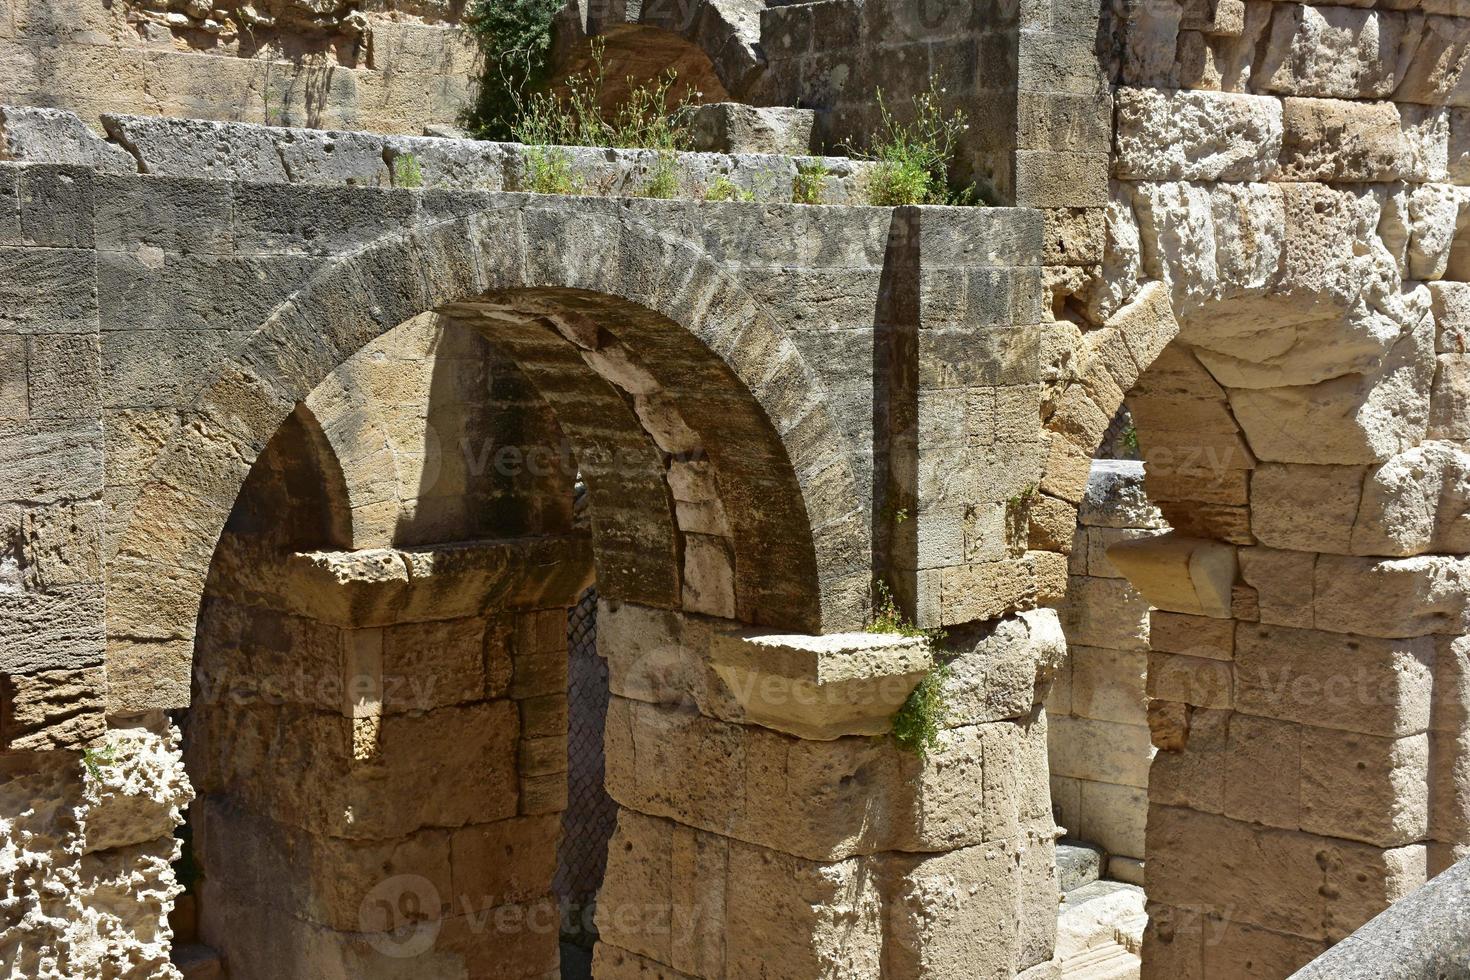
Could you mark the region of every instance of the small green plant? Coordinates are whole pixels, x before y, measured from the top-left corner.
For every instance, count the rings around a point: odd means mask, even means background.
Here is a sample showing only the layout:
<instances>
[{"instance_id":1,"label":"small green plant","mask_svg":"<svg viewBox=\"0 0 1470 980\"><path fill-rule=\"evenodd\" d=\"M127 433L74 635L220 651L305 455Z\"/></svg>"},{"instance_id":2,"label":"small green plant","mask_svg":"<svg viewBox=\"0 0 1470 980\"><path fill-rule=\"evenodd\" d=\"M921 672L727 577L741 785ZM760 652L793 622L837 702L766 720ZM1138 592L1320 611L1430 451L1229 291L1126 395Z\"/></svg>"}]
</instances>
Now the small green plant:
<instances>
[{"instance_id":1,"label":"small green plant","mask_svg":"<svg viewBox=\"0 0 1470 980\"><path fill-rule=\"evenodd\" d=\"M747 202L755 200L755 194L754 190L742 188L724 175L720 175L709 187L705 193L705 200L715 202L735 202L740 201Z\"/></svg>"},{"instance_id":2,"label":"small green plant","mask_svg":"<svg viewBox=\"0 0 1470 980\"><path fill-rule=\"evenodd\" d=\"M405 188L420 188L424 185L421 165L414 154L405 154L394 158L393 167L394 186Z\"/></svg>"},{"instance_id":3,"label":"small green plant","mask_svg":"<svg viewBox=\"0 0 1470 980\"><path fill-rule=\"evenodd\" d=\"M1121 441L1124 447L1129 451L1135 454L1139 453L1139 443L1138 434L1135 426L1130 422L1124 429L1122 434Z\"/></svg>"},{"instance_id":4,"label":"small green plant","mask_svg":"<svg viewBox=\"0 0 1470 980\"><path fill-rule=\"evenodd\" d=\"M670 152L660 152L656 163L640 190L638 196L655 199L671 199L677 196L680 188L680 183L676 157Z\"/></svg>"},{"instance_id":5,"label":"small green plant","mask_svg":"<svg viewBox=\"0 0 1470 980\"><path fill-rule=\"evenodd\" d=\"M537 194L576 195L582 193L583 183L573 169L571 156L565 150L555 147L532 146L527 148L525 160L525 173L522 179L522 190Z\"/></svg>"},{"instance_id":6,"label":"small green plant","mask_svg":"<svg viewBox=\"0 0 1470 980\"><path fill-rule=\"evenodd\" d=\"M930 89L912 98L912 120L905 122L892 110L879 89L876 94L881 116L881 130L871 139L869 148L852 154L875 163L863 183L869 204L887 207L908 205L973 203L973 191L952 193L949 186L952 167L959 139L968 126L964 113L958 110L945 112L940 105L944 91L931 83Z\"/></svg>"},{"instance_id":7,"label":"small green plant","mask_svg":"<svg viewBox=\"0 0 1470 980\"><path fill-rule=\"evenodd\" d=\"M570 77L561 91L531 93L520 101L516 117L509 128L512 139L530 145L557 145L652 149L667 153L691 149L693 144L688 121L700 92L686 90L679 98L675 95L678 79L676 73L668 70L654 82L636 83L629 77L626 95L614 102L608 97L604 45L595 39L592 46L593 68Z\"/></svg>"},{"instance_id":8,"label":"small green plant","mask_svg":"<svg viewBox=\"0 0 1470 980\"><path fill-rule=\"evenodd\" d=\"M1013 553L1024 552L1029 536L1029 519L1032 505L1037 493L1036 486L1027 486L1023 490L1007 499L1005 513L1007 536Z\"/></svg>"},{"instance_id":9,"label":"small green plant","mask_svg":"<svg viewBox=\"0 0 1470 980\"><path fill-rule=\"evenodd\" d=\"M793 182L793 204L818 205L822 203L822 198L830 172L825 163L820 160L811 163L799 164Z\"/></svg>"},{"instance_id":10,"label":"small green plant","mask_svg":"<svg viewBox=\"0 0 1470 980\"><path fill-rule=\"evenodd\" d=\"M949 664L938 665L923 678L892 718L892 732L894 740L901 748L915 753L922 758L939 743L940 721L947 707L944 691L944 685L950 673Z\"/></svg>"},{"instance_id":11,"label":"small green plant","mask_svg":"<svg viewBox=\"0 0 1470 980\"><path fill-rule=\"evenodd\" d=\"M82 761L94 780L98 781L102 779L101 767L105 765L111 765L115 763L114 749L111 745L96 749L89 748L83 751Z\"/></svg>"},{"instance_id":12,"label":"small green plant","mask_svg":"<svg viewBox=\"0 0 1470 980\"><path fill-rule=\"evenodd\" d=\"M463 22L480 50L482 71L476 99L464 114L463 122L466 128L481 138L501 140L511 139L513 125L528 94L543 88L550 76L553 20L564 0L471 0L465 10Z\"/></svg>"}]
</instances>

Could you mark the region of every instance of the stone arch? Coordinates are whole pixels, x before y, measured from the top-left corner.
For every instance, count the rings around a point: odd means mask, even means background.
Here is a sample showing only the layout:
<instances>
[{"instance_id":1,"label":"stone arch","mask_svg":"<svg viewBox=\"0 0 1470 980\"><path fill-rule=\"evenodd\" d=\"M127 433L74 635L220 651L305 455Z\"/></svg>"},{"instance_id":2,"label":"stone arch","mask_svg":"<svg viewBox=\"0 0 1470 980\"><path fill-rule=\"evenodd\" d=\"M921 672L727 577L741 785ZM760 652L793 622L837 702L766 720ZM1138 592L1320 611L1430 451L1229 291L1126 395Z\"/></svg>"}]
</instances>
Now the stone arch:
<instances>
[{"instance_id":1,"label":"stone arch","mask_svg":"<svg viewBox=\"0 0 1470 980\"><path fill-rule=\"evenodd\" d=\"M626 436L637 418L636 393L603 378L578 351L587 348L566 338L549 317L616 316L599 324L630 356L630 367L657 381L688 427L702 436L732 529L734 615L758 624L805 630L858 623L862 600L849 593L867 543L848 540L859 504L853 475L816 380L775 321L701 251L611 207L575 215L550 209L506 207L451 218L376 243L334 263L276 311L185 413L138 499L112 562L109 592L110 655L121 676L150 677L139 689L114 693L114 701L144 707L183 703L193 619L213 547L250 465L285 418L330 371L370 339L429 309L483 316L488 329L532 357L551 387L573 377L593 385L610 414L587 422L589 432L615 418ZM654 437L640 434L645 464L658 452ZM682 602L665 584L657 596L666 607ZM666 513L675 509L670 493L661 501Z\"/></svg>"},{"instance_id":2,"label":"stone arch","mask_svg":"<svg viewBox=\"0 0 1470 980\"><path fill-rule=\"evenodd\" d=\"M611 64L647 64L645 52L628 61L638 46L662 53L664 64L647 74L635 72L635 77L649 77L666 67L682 65L697 66L716 80L721 91L705 93L714 97L702 101L716 101L729 96L739 98L766 67L759 48L761 4L740 0L675 0L665 3L630 3L625 0L571 4L563 13L557 42L561 48L559 75L576 69L572 49L582 50L585 41L598 36L606 41ZM621 78L627 71L617 71L611 77Z\"/></svg>"},{"instance_id":3,"label":"stone arch","mask_svg":"<svg viewBox=\"0 0 1470 980\"><path fill-rule=\"evenodd\" d=\"M1082 298L1090 323L1076 346L1072 379L1057 392L1048 418L1053 458L1042 490L1069 504L1079 499L1093 448L1126 395L1147 469L1147 491L1174 529L1154 539L1112 545L1106 556L1152 604L1147 674L1147 721L1156 753L1149 771L1147 976L1228 975L1247 954L1274 974L1295 970L1464 852L1466 800L1445 774L1464 766L1458 709L1442 707L1463 684L1463 656L1455 650L1467 625L1462 507L1449 501L1467 459L1452 427L1431 421L1457 415L1431 383L1447 329L1460 320L1458 284L1440 281L1446 262L1425 260L1396 228L1393 198L1319 184L1139 183L1114 185L1102 282ZM1281 896L1294 888L1317 897L1294 904ZM1334 683L1367 679L1366 684L1323 695Z\"/></svg>"}]
</instances>

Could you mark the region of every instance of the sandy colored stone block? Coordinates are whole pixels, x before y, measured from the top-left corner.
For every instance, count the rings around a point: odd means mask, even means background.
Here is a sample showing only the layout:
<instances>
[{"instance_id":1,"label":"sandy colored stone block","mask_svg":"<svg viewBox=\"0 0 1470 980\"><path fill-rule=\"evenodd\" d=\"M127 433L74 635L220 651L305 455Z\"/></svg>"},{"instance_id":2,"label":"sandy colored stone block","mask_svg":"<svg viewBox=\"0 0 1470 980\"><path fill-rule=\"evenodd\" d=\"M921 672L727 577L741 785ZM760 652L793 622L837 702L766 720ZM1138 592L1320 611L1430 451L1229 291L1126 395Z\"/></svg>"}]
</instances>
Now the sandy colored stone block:
<instances>
[{"instance_id":1,"label":"sandy colored stone block","mask_svg":"<svg viewBox=\"0 0 1470 980\"><path fill-rule=\"evenodd\" d=\"M1114 174L1125 179L1178 180L1266 180L1275 172L1283 134L1282 102L1275 98L1220 92L1120 88L1115 94L1117 155Z\"/></svg>"},{"instance_id":2,"label":"sandy colored stone block","mask_svg":"<svg viewBox=\"0 0 1470 980\"><path fill-rule=\"evenodd\" d=\"M1265 624L1309 628L1316 622L1315 594L1315 579L1319 556L1311 552L1285 551L1257 547L1240 549L1239 555L1241 574L1244 583L1256 590L1256 604L1259 621Z\"/></svg>"},{"instance_id":3,"label":"sandy colored stone block","mask_svg":"<svg viewBox=\"0 0 1470 980\"><path fill-rule=\"evenodd\" d=\"M1071 665L1070 680L1070 710L1064 713L1100 720L1139 725L1146 724L1144 687L1148 656L1144 650L1123 651L1073 645L1070 649Z\"/></svg>"},{"instance_id":4,"label":"sandy colored stone block","mask_svg":"<svg viewBox=\"0 0 1470 980\"><path fill-rule=\"evenodd\" d=\"M100 667L73 670L42 671L34 674L7 674L0 678L0 739L11 751L64 749L83 750L99 740L106 731L103 697L105 677Z\"/></svg>"},{"instance_id":5,"label":"sandy colored stone block","mask_svg":"<svg viewBox=\"0 0 1470 980\"><path fill-rule=\"evenodd\" d=\"M710 651L711 665L744 709L745 717L751 722L804 738L831 739L847 735L880 735L892 730L892 718L934 663L925 638L888 634L845 633L814 637L748 631L742 634L715 633Z\"/></svg>"},{"instance_id":6,"label":"sandy colored stone block","mask_svg":"<svg viewBox=\"0 0 1470 980\"><path fill-rule=\"evenodd\" d=\"M1173 807L1153 807L1148 827L1149 887L1157 901L1172 905L1229 911L1233 920L1309 938L1339 939L1423 882L1425 875L1425 852L1422 845L1387 849L1294 831L1266 829L1220 817ZM1210 840L1210 859L1203 861L1181 860L1170 857L1196 854L1201 840Z\"/></svg>"},{"instance_id":7,"label":"sandy colored stone block","mask_svg":"<svg viewBox=\"0 0 1470 980\"><path fill-rule=\"evenodd\" d=\"M1235 707L1246 713L1346 731L1385 736L1410 736L1429 729L1436 653L1434 638L1386 639L1242 623L1238 631L1235 664Z\"/></svg>"},{"instance_id":8,"label":"sandy colored stone block","mask_svg":"<svg viewBox=\"0 0 1470 980\"><path fill-rule=\"evenodd\" d=\"M1070 643L1107 649L1124 650L1144 650L1148 644L1148 602L1134 590L1126 579L1074 576L1071 580L1068 601L1062 612L1062 622Z\"/></svg>"},{"instance_id":9,"label":"sandy colored stone block","mask_svg":"<svg viewBox=\"0 0 1470 980\"><path fill-rule=\"evenodd\" d=\"M1360 103L1334 99L1286 98L1283 102L1283 141L1281 149L1281 179L1325 181L1365 181L1406 179L1413 170L1408 144L1403 134L1398 108L1392 102Z\"/></svg>"},{"instance_id":10,"label":"sandy colored stone block","mask_svg":"<svg viewBox=\"0 0 1470 980\"><path fill-rule=\"evenodd\" d=\"M1018 862L1013 842L1002 842L923 858L893 856L886 860L885 874L891 894L886 909L887 944L884 953L884 968L899 975L921 978L960 975L980 977L1013 974L1020 964L1023 897Z\"/></svg>"},{"instance_id":11,"label":"sandy colored stone block","mask_svg":"<svg viewBox=\"0 0 1470 980\"><path fill-rule=\"evenodd\" d=\"M1233 659L1236 627L1235 621L1204 616L1195 616L1155 609L1151 611L1149 631L1150 647L1154 651L1225 660Z\"/></svg>"},{"instance_id":12,"label":"sandy colored stone block","mask_svg":"<svg viewBox=\"0 0 1470 980\"><path fill-rule=\"evenodd\" d=\"M1056 672L1066 655L1066 643L1055 611L1042 608L1007 617L987 629L956 631L943 642L944 656L952 659L943 686L946 708L941 721L946 727L960 727L1011 718L1029 717L1044 681Z\"/></svg>"},{"instance_id":13,"label":"sandy colored stone block","mask_svg":"<svg viewBox=\"0 0 1470 980\"><path fill-rule=\"evenodd\" d=\"M1289 976L1327 950L1328 942L1269 930L1225 919L1209 921L1208 926L1210 941L1203 944L1203 968L1205 976L1213 976L1223 972L1232 972L1251 980Z\"/></svg>"},{"instance_id":14,"label":"sandy colored stone block","mask_svg":"<svg viewBox=\"0 0 1470 980\"><path fill-rule=\"evenodd\" d=\"M1277 548L1302 551L1329 551L1349 554L1351 536L1362 492L1364 469L1359 467L1264 463L1253 471L1251 479L1251 531L1261 543Z\"/></svg>"},{"instance_id":15,"label":"sandy colored stone block","mask_svg":"<svg viewBox=\"0 0 1470 980\"><path fill-rule=\"evenodd\" d=\"M1053 755L1051 761L1052 771L1059 775L1144 788L1148 786L1149 761L1154 756L1147 728L1089 719L1059 716L1051 719L1050 745Z\"/></svg>"},{"instance_id":16,"label":"sandy colored stone block","mask_svg":"<svg viewBox=\"0 0 1470 980\"><path fill-rule=\"evenodd\" d=\"M1190 538L1171 532L1157 537L1115 544L1109 551L1109 558L1152 605L1175 612L1224 618L1230 616L1230 597L1237 571L1236 548L1213 541Z\"/></svg>"},{"instance_id":17,"label":"sandy colored stone block","mask_svg":"<svg viewBox=\"0 0 1470 980\"><path fill-rule=\"evenodd\" d=\"M1225 775L1222 805L1224 814L1234 819L1293 830L1299 828L1302 774L1301 727L1293 724L1237 713L1231 720L1228 746L1224 756Z\"/></svg>"},{"instance_id":18,"label":"sandy colored stone block","mask_svg":"<svg viewBox=\"0 0 1470 980\"><path fill-rule=\"evenodd\" d=\"M1302 774L1301 829L1386 846L1408 844L1424 839L1428 830L1428 734L1391 738L1306 727L1302 731Z\"/></svg>"},{"instance_id":19,"label":"sandy colored stone block","mask_svg":"<svg viewBox=\"0 0 1470 980\"><path fill-rule=\"evenodd\" d=\"M1372 636L1407 636L1462 632L1466 609L1464 558L1432 555L1388 560L1322 555L1317 559L1314 572L1313 609L1317 627Z\"/></svg>"},{"instance_id":20,"label":"sandy colored stone block","mask_svg":"<svg viewBox=\"0 0 1470 980\"><path fill-rule=\"evenodd\" d=\"M1079 785L1081 818L1078 836L1105 849L1109 854L1139 858L1143 857L1146 819L1148 807L1147 791L1141 788L1094 781L1081 781Z\"/></svg>"},{"instance_id":21,"label":"sandy colored stone block","mask_svg":"<svg viewBox=\"0 0 1470 980\"><path fill-rule=\"evenodd\" d=\"M1148 659L1147 693L1149 697L1207 708L1225 709L1233 706L1233 672L1229 663L1218 660L1151 652Z\"/></svg>"}]
</instances>

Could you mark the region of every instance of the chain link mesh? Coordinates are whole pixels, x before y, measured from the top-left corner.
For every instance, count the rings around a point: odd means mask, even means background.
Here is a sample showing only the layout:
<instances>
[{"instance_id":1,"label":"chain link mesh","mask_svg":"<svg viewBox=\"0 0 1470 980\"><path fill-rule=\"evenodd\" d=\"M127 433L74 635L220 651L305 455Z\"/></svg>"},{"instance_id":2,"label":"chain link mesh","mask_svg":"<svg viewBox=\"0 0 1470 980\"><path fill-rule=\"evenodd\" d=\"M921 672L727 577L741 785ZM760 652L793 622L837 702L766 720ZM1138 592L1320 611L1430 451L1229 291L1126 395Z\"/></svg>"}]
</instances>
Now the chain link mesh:
<instances>
[{"instance_id":1,"label":"chain link mesh","mask_svg":"<svg viewBox=\"0 0 1470 980\"><path fill-rule=\"evenodd\" d=\"M617 808L604 789L604 728L609 695L607 662L596 653L596 589L588 589L569 613L568 728L568 805L563 815L562 836L553 891L569 914L566 919L572 931L565 940L589 945L594 939L590 914L581 913L593 904L604 877L608 843L614 830Z\"/></svg>"}]
</instances>

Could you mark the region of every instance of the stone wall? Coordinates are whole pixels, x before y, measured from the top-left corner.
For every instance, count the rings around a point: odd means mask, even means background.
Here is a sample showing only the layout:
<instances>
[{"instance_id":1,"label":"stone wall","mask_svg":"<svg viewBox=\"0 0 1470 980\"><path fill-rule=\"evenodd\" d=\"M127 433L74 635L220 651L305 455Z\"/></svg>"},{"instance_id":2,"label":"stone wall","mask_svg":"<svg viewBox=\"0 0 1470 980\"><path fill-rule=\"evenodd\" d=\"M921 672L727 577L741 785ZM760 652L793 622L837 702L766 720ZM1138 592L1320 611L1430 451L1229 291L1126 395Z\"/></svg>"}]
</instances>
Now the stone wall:
<instances>
[{"instance_id":1,"label":"stone wall","mask_svg":"<svg viewBox=\"0 0 1470 980\"><path fill-rule=\"evenodd\" d=\"M1068 593L1061 620L1068 642L1068 660L1059 672L1047 700L1050 723L1048 748L1054 810L1069 836L1100 846L1108 853L1106 876L1142 885L1149 763L1154 753L1147 726L1145 681L1148 664L1148 605L1106 557L1112 543L1160 533L1166 529L1155 507L1145 498L1142 463L1101 459L1094 463L1070 557Z\"/></svg>"},{"instance_id":2,"label":"stone wall","mask_svg":"<svg viewBox=\"0 0 1470 980\"><path fill-rule=\"evenodd\" d=\"M179 978L169 961L171 932L166 918L180 890L172 863L180 854L174 832L193 796L180 759L177 729L160 714L125 720L92 738L87 750L11 751L0 757L0 822L6 878L7 911L0 925L0 955L12 975L59 980L74 977L125 976ZM54 697L64 689L53 682L48 696Z\"/></svg>"},{"instance_id":3,"label":"stone wall","mask_svg":"<svg viewBox=\"0 0 1470 980\"><path fill-rule=\"evenodd\" d=\"M219 4L157 0L106 3L101 0L17 0L0 9L0 103L73 109L96 129L101 113L130 113L418 135L430 124L455 124L472 95L478 72L478 50L458 24L459 4L313 4L289 2L251 4L222 0Z\"/></svg>"}]
</instances>

